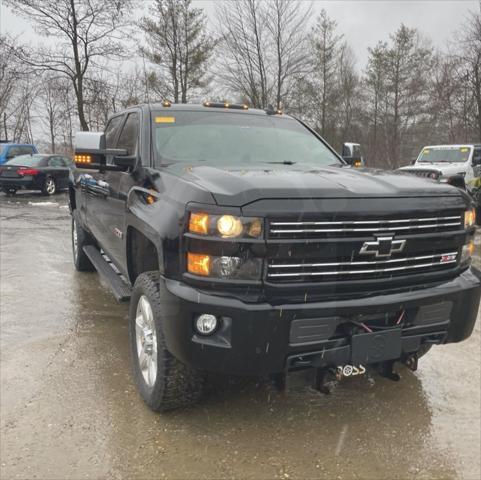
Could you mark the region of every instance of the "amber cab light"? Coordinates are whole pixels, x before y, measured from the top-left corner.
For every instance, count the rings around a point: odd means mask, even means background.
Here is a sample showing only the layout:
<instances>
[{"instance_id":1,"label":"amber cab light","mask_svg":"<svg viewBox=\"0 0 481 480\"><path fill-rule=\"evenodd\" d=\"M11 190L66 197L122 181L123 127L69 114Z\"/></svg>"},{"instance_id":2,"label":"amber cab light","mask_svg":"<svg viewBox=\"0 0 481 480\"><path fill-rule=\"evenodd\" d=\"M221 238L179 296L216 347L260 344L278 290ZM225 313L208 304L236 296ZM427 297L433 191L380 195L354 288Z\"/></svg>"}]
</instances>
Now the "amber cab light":
<instances>
[{"instance_id":1,"label":"amber cab light","mask_svg":"<svg viewBox=\"0 0 481 480\"><path fill-rule=\"evenodd\" d=\"M76 154L74 158L75 159L75 163L82 164L89 164L92 162L92 158L91 155L84 155Z\"/></svg>"},{"instance_id":2,"label":"amber cab light","mask_svg":"<svg viewBox=\"0 0 481 480\"><path fill-rule=\"evenodd\" d=\"M190 273L201 276L209 276L211 269L211 258L209 255L190 253L190 251L187 255L187 271Z\"/></svg>"},{"instance_id":3,"label":"amber cab light","mask_svg":"<svg viewBox=\"0 0 481 480\"><path fill-rule=\"evenodd\" d=\"M193 212L190 214L189 225L189 232L196 233L204 235L208 235L209 219L209 215L205 213L199 213Z\"/></svg>"}]
</instances>

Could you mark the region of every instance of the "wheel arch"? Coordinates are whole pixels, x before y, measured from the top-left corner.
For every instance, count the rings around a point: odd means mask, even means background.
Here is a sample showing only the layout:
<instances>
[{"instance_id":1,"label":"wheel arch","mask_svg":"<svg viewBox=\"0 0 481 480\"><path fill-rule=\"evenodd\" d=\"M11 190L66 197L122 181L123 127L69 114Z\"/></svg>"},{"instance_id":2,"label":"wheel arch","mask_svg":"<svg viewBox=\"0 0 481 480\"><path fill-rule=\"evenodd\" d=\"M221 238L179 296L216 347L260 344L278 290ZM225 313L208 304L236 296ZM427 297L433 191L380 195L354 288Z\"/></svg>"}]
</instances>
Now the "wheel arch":
<instances>
[{"instance_id":1,"label":"wheel arch","mask_svg":"<svg viewBox=\"0 0 481 480\"><path fill-rule=\"evenodd\" d=\"M129 226L127 229L126 244L127 264L127 268L129 279L132 285L134 284L137 277L142 273L149 271L161 271L162 258L158 249L154 241L134 226Z\"/></svg>"}]
</instances>

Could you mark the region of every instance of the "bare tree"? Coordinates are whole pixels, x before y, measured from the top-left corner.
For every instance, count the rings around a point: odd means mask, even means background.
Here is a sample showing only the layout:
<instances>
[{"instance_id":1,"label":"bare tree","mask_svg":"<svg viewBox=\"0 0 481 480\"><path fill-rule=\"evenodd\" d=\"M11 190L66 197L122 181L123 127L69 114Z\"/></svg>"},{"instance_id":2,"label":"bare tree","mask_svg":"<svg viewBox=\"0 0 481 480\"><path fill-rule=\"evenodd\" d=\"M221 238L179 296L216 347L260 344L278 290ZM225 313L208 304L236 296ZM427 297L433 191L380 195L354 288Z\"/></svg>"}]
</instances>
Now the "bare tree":
<instances>
[{"instance_id":1,"label":"bare tree","mask_svg":"<svg viewBox=\"0 0 481 480\"><path fill-rule=\"evenodd\" d=\"M272 88L272 83L268 77L267 67L268 61L268 30L266 26L267 21L265 8L260 0L240 0L238 1L227 1L217 4L217 18L221 35L221 50L219 70L219 76L228 89L244 99L254 108L263 108L267 107Z\"/></svg>"},{"instance_id":2,"label":"bare tree","mask_svg":"<svg viewBox=\"0 0 481 480\"><path fill-rule=\"evenodd\" d=\"M139 25L145 34L147 46L141 48L141 53L152 63L159 67L159 72L152 72L149 76L151 87L165 93L161 96L173 98L174 102L186 103L194 91L205 86L208 62L216 43L206 31L206 17L201 9L193 8L190 0L155 0L150 12L151 17L144 17Z\"/></svg>"},{"instance_id":3,"label":"bare tree","mask_svg":"<svg viewBox=\"0 0 481 480\"><path fill-rule=\"evenodd\" d=\"M35 68L52 71L69 78L75 93L79 121L82 130L88 130L89 126L85 114L84 94L85 80L89 72L99 66L108 59L119 55L122 50L122 45L119 41L127 19L124 15L129 7L133 4L132 0L5 0L12 10L33 22L39 35L54 39L49 48L41 47L33 50L25 46L19 57L25 63Z\"/></svg>"},{"instance_id":4,"label":"bare tree","mask_svg":"<svg viewBox=\"0 0 481 480\"><path fill-rule=\"evenodd\" d=\"M466 25L465 24L458 34L457 51L454 56L458 60L459 72L458 74L460 79L465 85L464 109L465 123L469 123L470 110L469 106L472 105L472 114L475 133L478 141L481 140L481 2L479 2L479 10L471 12Z\"/></svg>"},{"instance_id":5,"label":"bare tree","mask_svg":"<svg viewBox=\"0 0 481 480\"><path fill-rule=\"evenodd\" d=\"M361 94L359 91L360 82L355 65L355 58L351 48L345 43L341 49L339 60L339 106L338 108L340 116L340 131L339 144L343 141L350 141L356 130L355 123L360 114L361 105L360 100Z\"/></svg>"},{"instance_id":6,"label":"bare tree","mask_svg":"<svg viewBox=\"0 0 481 480\"><path fill-rule=\"evenodd\" d=\"M387 71L386 70L386 58L387 44L384 42L379 42L376 47L368 49L369 55L364 81L364 90L367 97L367 103L365 108L365 112L368 123L371 127L367 138L368 155L374 165L376 165L379 154L381 150L379 140L379 132L381 121L381 114L383 103L383 98L385 98L386 82Z\"/></svg>"},{"instance_id":7,"label":"bare tree","mask_svg":"<svg viewBox=\"0 0 481 480\"><path fill-rule=\"evenodd\" d=\"M7 125L10 118L11 112L10 108L20 77L16 63L16 58L13 43L14 43L13 39L9 39L5 36L0 36L0 124L2 127L0 131L0 138L3 136L7 141L8 137L8 127Z\"/></svg>"},{"instance_id":8,"label":"bare tree","mask_svg":"<svg viewBox=\"0 0 481 480\"><path fill-rule=\"evenodd\" d=\"M306 26L312 9L310 3L291 0L227 0L216 3L217 18L221 35L218 67L218 77L231 93L236 97L256 108L266 108L270 103L280 108L282 104L296 108L291 101L299 87L298 83L302 81L309 70L309 59Z\"/></svg>"},{"instance_id":9,"label":"bare tree","mask_svg":"<svg viewBox=\"0 0 481 480\"><path fill-rule=\"evenodd\" d=\"M313 53L313 74L312 78L313 90L318 92L318 98L319 110L317 126L321 134L325 136L333 133L334 125L334 111L336 107L336 99L338 91L339 73L338 69L339 65L339 56L344 45L343 36L336 33L337 23L328 16L326 11L323 9L318 17L316 25L312 30L310 37Z\"/></svg>"},{"instance_id":10,"label":"bare tree","mask_svg":"<svg viewBox=\"0 0 481 480\"><path fill-rule=\"evenodd\" d=\"M291 0L272 0L267 6L267 27L270 33L275 53L275 105L280 110L282 102L289 99L295 83L305 76L309 68L309 60L307 38L305 26L312 11L312 4L307 4L307 7Z\"/></svg>"}]
</instances>

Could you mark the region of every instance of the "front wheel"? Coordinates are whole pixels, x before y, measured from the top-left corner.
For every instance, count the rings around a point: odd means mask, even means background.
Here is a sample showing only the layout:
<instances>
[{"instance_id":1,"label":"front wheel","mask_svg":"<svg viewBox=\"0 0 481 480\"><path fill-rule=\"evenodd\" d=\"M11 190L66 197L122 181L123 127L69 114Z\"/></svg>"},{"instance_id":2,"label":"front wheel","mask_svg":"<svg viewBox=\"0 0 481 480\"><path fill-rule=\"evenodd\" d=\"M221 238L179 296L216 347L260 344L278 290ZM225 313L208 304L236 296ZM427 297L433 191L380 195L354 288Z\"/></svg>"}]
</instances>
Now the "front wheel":
<instances>
[{"instance_id":1,"label":"front wheel","mask_svg":"<svg viewBox=\"0 0 481 480\"><path fill-rule=\"evenodd\" d=\"M54 178L50 177L47 177L44 182L42 189L42 193L49 196L54 195L56 192L56 184Z\"/></svg>"},{"instance_id":2,"label":"front wheel","mask_svg":"<svg viewBox=\"0 0 481 480\"><path fill-rule=\"evenodd\" d=\"M129 315L130 319L130 341L134 378L143 399L150 408L155 411L167 411L186 406L197 402L201 396L203 388L204 376L199 372L185 365L175 358L166 348L163 330L163 320L167 314L159 288L159 282L160 278L158 272L147 272L140 274L136 281L132 292Z\"/></svg>"}]
</instances>

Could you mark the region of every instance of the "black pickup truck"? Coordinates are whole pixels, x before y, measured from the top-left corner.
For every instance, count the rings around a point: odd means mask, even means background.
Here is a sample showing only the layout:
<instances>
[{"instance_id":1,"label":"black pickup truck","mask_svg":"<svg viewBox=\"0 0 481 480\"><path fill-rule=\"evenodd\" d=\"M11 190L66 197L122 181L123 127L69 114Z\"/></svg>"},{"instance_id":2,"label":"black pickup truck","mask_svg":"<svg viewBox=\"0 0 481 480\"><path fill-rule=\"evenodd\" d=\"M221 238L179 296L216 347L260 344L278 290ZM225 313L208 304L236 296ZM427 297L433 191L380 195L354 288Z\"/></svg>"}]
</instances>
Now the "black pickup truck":
<instances>
[{"instance_id":1,"label":"black pickup truck","mask_svg":"<svg viewBox=\"0 0 481 480\"><path fill-rule=\"evenodd\" d=\"M81 271L96 269L108 282L118 300L130 300L130 340L135 380L145 401L153 410L167 410L195 402L201 394L206 372L270 377L281 387L289 371L311 368L318 388L323 389L332 376L339 378L364 373L368 366L395 380L394 362L402 362L415 370L418 358L432 346L461 341L470 336L477 317L481 291L481 274L470 264L474 249L475 217L470 198L461 189L396 172L351 168L307 125L279 111L250 109L244 105L205 103L201 105L174 105L167 102L133 107L112 117L102 133L78 133L76 140L76 171L69 186L74 264Z\"/></svg>"}]
</instances>

